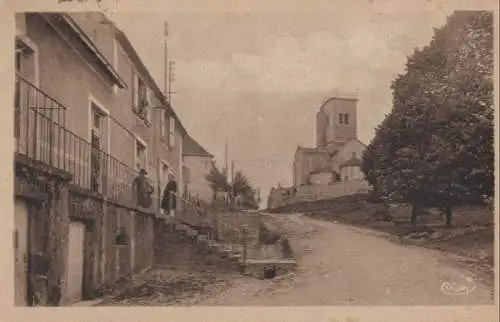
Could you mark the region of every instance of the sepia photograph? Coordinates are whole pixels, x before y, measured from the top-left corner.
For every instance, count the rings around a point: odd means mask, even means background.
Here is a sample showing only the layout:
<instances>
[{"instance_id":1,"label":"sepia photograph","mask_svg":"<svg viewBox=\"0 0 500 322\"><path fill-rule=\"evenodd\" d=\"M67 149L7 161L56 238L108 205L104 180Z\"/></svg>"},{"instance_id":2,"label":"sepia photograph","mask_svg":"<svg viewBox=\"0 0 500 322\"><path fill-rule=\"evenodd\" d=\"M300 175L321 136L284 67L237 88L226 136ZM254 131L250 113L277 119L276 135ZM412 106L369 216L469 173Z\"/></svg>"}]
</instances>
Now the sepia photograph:
<instances>
[{"instance_id":1,"label":"sepia photograph","mask_svg":"<svg viewBox=\"0 0 500 322\"><path fill-rule=\"evenodd\" d=\"M474 1L449 2L431 1L358 0L349 5L347 1L333 1L322 8L225 11L169 10L167 3L156 11L107 9L65 10L45 11L31 10L13 12L15 25L14 50L11 55L14 76L4 75L4 82L13 81L13 231L13 261L5 264L14 267L14 305L20 307L192 307L405 306L496 305L495 265L498 254L495 245L495 135L497 10L493 0L489 10L475 8Z\"/></svg>"}]
</instances>

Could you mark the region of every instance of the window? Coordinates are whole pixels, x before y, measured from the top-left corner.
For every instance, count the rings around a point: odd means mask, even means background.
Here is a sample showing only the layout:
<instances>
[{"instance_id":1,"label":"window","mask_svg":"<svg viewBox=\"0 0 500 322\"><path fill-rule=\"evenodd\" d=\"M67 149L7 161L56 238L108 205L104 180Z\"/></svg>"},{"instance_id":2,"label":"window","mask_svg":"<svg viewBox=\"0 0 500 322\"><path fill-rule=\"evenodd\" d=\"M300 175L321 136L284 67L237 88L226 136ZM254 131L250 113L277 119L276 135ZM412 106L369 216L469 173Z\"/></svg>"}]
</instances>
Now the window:
<instances>
[{"instance_id":1,"label":"window","mask_svg":"<svg viewBox=\"0 0 500 322\"><path fill-rule=\"evenodd\" d=\"M161 137L164 141L168 141L169 139L169 133L168 129L169 125L169 118L168 114L166 110L162 110L161 130Z\"/></svg>"},{"instance_id":2,"label":"window","mask_svg":"<svg viewBox=\"0 0 500 322\"><path fill-rule=\"evenodd\" d=\"M344 124L348 125L349 123L349 114L347 113L339 113L338 116L338 123L340 124Z\"/></svg>"},{"instance_id":3,"label":"window","mask_svg":"<svg viewBox=\"0 0 500 322\"><path fill-rule=\"evenodd\" d=\"M15 52L15 64L16 72L21 73L21 63L23 54L22 53L22 49L16 49Z\"/></svg>"},{"instance_id":4,"label":"window","mask_svg":"<svg viewBox=\"0 0 500 322\"><path fill-rule=\"evenodd\" d=\"M145 143L142 140L136 139L135 163L136 169L136 170L140 170L143 169L147 170L147 147Z\"/></svg>"},{"instance_id":5,"label":"window","mask_svg":"<svg viewBox=\"0 0 500 322\"><path fill-rule=\"evenodd\" d=\"M92 133L96 136L101 144L100 148L109 149L107 137L110 129L107 117L108 117L109 113L100 103L96 101L94 97L90 96L89 99L89 114L89 128L92 138Z\"/></svg>"},{"instance_id":6,"label":"window","mask_svg":"<svg viewBox=\"0 0 500 322\"><path fill-rule=\"evenodd\" d=\"M145 120L149 120L149 110L150 92L146 85L143 81L138 75L134 75L133 90L133 109L135 113Z\"/></svg>"},{"instance_id":7,"label":"window","mask_svg":"<svg viewBox=\"0 0 500 322\"><path fill-rule=\"evenodd\" d=\"M174 147L175 143L175 119L172 117L170 117L169 120L169 145L170 147Z\"/></svg>"},{"instance_id":8,"label":"window","mask_svg":"<svg viewBox=\"0 0 500 322\"><path fill-rule=\"evenodd\" d=\"M101 119L102 117L95 109L94 107L92 114L92 121L93 129L98 132L100 132L101 128Z\"/></svg>"},{"instance_id":9,"label":"window","mask_svg":"<svg viewBox=\"0 0 500 322\"><path fill-rule=\"evenodd\" d=\"M87 125L89 132L89 140L91 147L89 164L90 168L90 180L91 190L97 192L102 192L103 186L103 176L106 176L107 168L103 163L103 152L108 151L110 147L109 134L109 125L107 117L109 113L102 105L95 100L96 99L89 94L89 105ZM75 155L70 154L69 158L75 158ZM79 176L77 179L82 180Z\"/></svg>"},{"instance_id":10,"label":"window","mask_svg":"<svg viewBox=\"0 0 500 322\"><path fill-rule=\"evenodd\" d=\"M355 159L356 157L356 152L352 152L352 158Z\"/></svg>"},{"instance_id":11,"label":"window","mask_svg":"<svg viewBox=\"0 0 500 322\"><path fill-rule=\"evenodd\" d=\"M168 181L168 177L169 167L165 162L161 162L161 169L160 180L160 184L162 188L161 190L163 191L163 190L166 185Z\"/></svg>"},{"instance_id":12,"label":"window","mask_svg":"<svg viewBox=\"0 0 500 322\"><path fill-rule=\"evenodd\" d=\"M113 37L113 67L117 72L118 70L118 42L115 37L114 39ZM113 86L113 91L116 95L118 92L118 87L115 83Z\"/></svg>"}]
</instances>

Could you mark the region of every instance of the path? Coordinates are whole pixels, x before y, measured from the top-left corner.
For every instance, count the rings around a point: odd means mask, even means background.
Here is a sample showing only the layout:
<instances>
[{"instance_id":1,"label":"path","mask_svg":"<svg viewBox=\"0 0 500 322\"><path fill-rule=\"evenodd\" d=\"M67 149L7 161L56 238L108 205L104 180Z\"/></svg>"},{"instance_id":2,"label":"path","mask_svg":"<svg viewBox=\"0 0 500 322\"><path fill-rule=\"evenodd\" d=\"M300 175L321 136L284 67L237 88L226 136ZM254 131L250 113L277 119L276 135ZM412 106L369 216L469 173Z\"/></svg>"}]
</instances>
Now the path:
<instances>
[{"instance_id":1,"label":"path","mask_svg":"<svg viewBox=\"0 0 500 322\"><path fill-rule=\"evenodd\" d=\"M316 220L297 214L288 215L274 214L267 217L286 231L296 255L299 267L296 272L277 280L238 279L227 291L199 301L196 305L276 305L285 306L308 305L444 305L493 304L491 288L471 279L471 274L456 263L456 258L438 251L412 246L399 245L385 239L370 231L330 222ZM466 286L473 290L466 295L445 294L442 289L443 283L455 283L455 289L460 286Z\"/></svg>"}]
</instances>

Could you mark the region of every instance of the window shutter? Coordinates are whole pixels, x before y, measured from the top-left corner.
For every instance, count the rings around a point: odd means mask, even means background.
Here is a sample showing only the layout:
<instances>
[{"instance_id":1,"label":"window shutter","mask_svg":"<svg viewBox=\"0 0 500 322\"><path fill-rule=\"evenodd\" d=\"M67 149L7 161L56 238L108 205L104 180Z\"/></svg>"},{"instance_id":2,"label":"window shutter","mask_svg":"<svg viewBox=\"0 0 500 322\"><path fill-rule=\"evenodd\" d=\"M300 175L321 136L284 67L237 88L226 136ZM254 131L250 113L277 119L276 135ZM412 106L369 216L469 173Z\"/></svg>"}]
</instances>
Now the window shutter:
<instances>
[{"instance_id":1,"label":"window shutter","mask_svg":"<svg viewBox=\"0 0 500 322\"><path fill-rule=\"evenodd\" d=\"M152 106L152 93L150 88L148 86L146 89L146 99L149 106Z\"/></svg>"},{"instance_id":2,"label":"window shutter","mask_svg":"<svg viewBox=\"0 0 500 322\"><path fill-rule=\"evenodd\" d=\"M165 122L166 116L166 112L163 108L161 111L161 118L160 122L161 126L161 137L164 138L166 134L166 120Z\"/></svg>"},{"instance_id":3,"label":"window shutter","mask_svg":"<svg viewBox=\"0 0 500 322\"><path fill-rule=\"evenodd\" d=\"M170 119L170 123L169 127L170 133L170 146L173 147L175 146L175 121L174 117L171 116Z\"/></svg>"},{"instance_id":4,"label":"window shutter","mask_svg":"<svg viewBox=\"0 0 500 322\"><path fill-rule=\"evenodd\" d=\"M136 109L138 108L139 102L139 92L138 88L139 86L138 81L138 77L135 73L133 76L133 92L132 90L133 98L133 108Z\"/></svg>"}]
</instances>

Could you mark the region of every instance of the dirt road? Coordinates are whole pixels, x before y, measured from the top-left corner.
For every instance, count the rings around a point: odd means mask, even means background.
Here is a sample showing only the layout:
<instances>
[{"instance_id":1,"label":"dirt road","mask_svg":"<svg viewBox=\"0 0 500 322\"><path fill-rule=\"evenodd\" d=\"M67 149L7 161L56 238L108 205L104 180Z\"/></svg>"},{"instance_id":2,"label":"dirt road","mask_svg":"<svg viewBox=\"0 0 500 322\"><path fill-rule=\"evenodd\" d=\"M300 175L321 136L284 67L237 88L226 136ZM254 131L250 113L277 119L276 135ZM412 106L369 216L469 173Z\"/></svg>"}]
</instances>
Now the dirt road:
<instances>
[{"instance_id":1,"label":"dirt road","mask_svg":"<svg viewBox=\"0 0 500 322\"><path fill-rule=\"evenodd\" d=\"M297 257L299 268L288 276L275 280L239 279L226 291L200 301L195 305L278 305L282 306L313 305L451 305L493 304L492 286L483 285L467 270L460 266L459 260L456 256L414 246L407 246L396 244L385 239L374 232L330 222L315 220L298 214L288 215L266 215L267 219L282 227L286 232Z\"/></svg>"}]
</instances>

